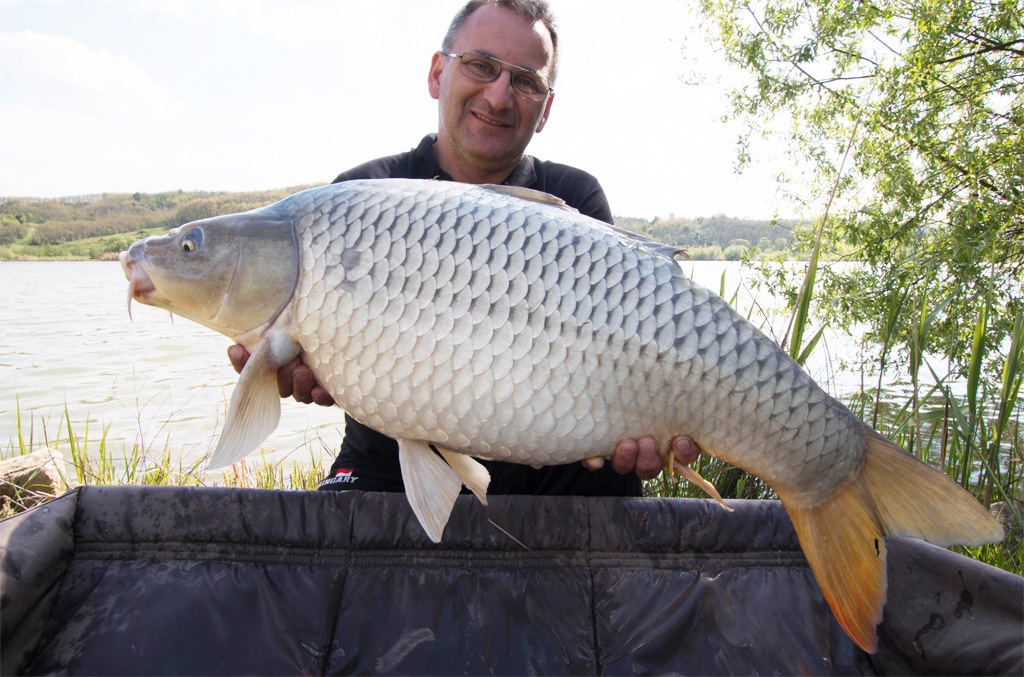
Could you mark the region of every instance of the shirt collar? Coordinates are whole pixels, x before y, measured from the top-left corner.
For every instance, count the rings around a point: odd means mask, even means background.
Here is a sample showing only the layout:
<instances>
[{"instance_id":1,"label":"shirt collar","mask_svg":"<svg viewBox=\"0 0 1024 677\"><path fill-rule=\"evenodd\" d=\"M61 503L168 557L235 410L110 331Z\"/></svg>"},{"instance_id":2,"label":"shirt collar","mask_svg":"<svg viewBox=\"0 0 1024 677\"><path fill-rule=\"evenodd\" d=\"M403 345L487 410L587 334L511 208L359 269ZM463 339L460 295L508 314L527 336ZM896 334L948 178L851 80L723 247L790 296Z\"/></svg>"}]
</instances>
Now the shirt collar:
<instances>
[{"instance_id":1,"label":"shirt collar","mask_svg":"<svg viewBox=\"0 0 1024 677\"><path fill-rule=\"evenodd\" d=\"M433 152L433 147L437 139L437 133L431 133L424 137L415 151L416 164L417 174L421 176L428 176L440 180L452 180L451 176L439 166ZM535 158L525 154L519 163L502 183L502 185L528 187L536 182Z\"/></svg>"}]
</instances>

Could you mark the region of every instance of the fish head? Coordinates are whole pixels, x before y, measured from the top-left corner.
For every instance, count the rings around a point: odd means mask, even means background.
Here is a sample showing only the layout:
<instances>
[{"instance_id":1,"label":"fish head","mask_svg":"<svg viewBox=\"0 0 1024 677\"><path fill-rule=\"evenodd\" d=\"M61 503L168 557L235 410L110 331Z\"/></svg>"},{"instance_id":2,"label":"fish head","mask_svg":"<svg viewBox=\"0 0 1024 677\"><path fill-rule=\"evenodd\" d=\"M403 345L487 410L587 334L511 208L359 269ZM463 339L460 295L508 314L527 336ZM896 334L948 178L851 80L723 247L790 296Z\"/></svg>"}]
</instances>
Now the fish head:
<instances>
[{"instance_id":1,"label":"fish head","mask_svg":"<svg viewBox=\"0 0 1024 677\"><path fill-rule=\"evenodd\" d=\"M244 344L257 337L275 321L292 298L298 274L299 255L293 218L272 207L195 221L173 229L164 235L145 237L120 254L120 261L129 283L129 314L131 300L164 309L208 327Z\"/></svg>"}]
</instances>

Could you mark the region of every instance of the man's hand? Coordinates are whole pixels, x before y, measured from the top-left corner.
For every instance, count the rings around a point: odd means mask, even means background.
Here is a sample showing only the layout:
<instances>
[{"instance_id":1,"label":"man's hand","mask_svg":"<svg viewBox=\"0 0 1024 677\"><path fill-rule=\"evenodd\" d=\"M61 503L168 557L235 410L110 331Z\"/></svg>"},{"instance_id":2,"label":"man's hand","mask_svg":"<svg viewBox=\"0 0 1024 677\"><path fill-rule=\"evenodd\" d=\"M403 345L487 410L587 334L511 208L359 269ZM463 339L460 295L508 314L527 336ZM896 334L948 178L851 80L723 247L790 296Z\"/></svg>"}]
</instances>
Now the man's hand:
<instances>
[{"instance_id":1,"label":"man's hand","mask_svg":"<svg viewBox=\"0 0 1024 677\"><path fill-rule=\"evenodd\" d=\"M328 392L317 383L312 371L307 365L303 364L299 358L295 358L277 370L277 381L281 398L293 397L298 402L307 404L315 403L321 406L330 406L334 404L334 400ZM240 373L249 357L248 351L242 345L233 345L228 348L229 359L236 372Z\"/></svg>"},{"instance_id":2,"label":"man's hand","mask_svg":"<svg viewBox=\"0 0 1024 677\"><path fill-rule=\"evenodd\" d=\"M642 481L656 478L664 467L664 462L658 452L658 445L652 437L644 436L637 439L624 439L617 444L611 461L613 469L621 475L634 471ZM698 458L700 450L689 437L678 435L673 437L670 444L676 462L682 465L688 465ZM583 465L589 469L594 470L604 467L605 459L601 457L595 457L582 461Z\"/></svg>"}]
</instances>

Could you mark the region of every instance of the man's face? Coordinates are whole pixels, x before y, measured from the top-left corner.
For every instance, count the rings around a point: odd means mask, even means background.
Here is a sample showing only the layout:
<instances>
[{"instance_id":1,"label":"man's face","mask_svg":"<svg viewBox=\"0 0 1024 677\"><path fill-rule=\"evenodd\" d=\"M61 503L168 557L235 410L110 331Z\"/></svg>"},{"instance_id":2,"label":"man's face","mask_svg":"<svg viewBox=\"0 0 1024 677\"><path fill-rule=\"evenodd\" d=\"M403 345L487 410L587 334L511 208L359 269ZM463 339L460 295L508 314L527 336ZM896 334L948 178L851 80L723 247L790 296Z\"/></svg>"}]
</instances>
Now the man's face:
<instances>
[{"instance_id":1,"label":"man's face","mask_svg":"<svg viewBox=\"0 0 1024 677\"><path fill-rule=\"evenodd\" d=\"M533 101L516 93L510 85L510 73L503 71L496 81L488 83L478 82L461 74L459 59L436 53L433 58L428 83L431 96L439 100L439 120L438 157L444 169L458 180L513 169L535 133L541 131L547 119L553 94L542 101ZM545 77L549 76L553 50L550 36L542 23L532 24L510 10L493 6L484 6L474 12L467 20L452 46L452 53L477 52L533 70Z\"/></svg>"}]
</instances>

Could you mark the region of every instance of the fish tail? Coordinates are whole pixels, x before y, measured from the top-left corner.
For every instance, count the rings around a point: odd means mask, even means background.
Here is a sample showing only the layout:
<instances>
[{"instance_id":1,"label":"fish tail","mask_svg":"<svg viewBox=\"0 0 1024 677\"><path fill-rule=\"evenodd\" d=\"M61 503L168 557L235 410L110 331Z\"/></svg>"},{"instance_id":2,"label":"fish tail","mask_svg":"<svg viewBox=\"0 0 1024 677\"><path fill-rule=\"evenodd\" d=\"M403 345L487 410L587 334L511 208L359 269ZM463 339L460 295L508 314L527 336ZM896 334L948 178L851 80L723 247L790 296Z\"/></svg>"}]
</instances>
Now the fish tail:
<instances>
[{"instance_id":1,"label":"fish tail","mask_svg":"<svg viewBox=\"0 0 1024 677\"><path fill-rule=\"evenodd\" d=\"M855 479L825 501L809 506L787 500L783 492L778 492L797 532L801 545L824 596L847 634L865 651L873 654L877 647L876 625L881 622L887 589L885 536L915 537L943 546L958 544L975 546L1002 540L1003 528L976 499L949 478L865 426L866 450L864 465Z\"/></svg>"}]
</instances>

